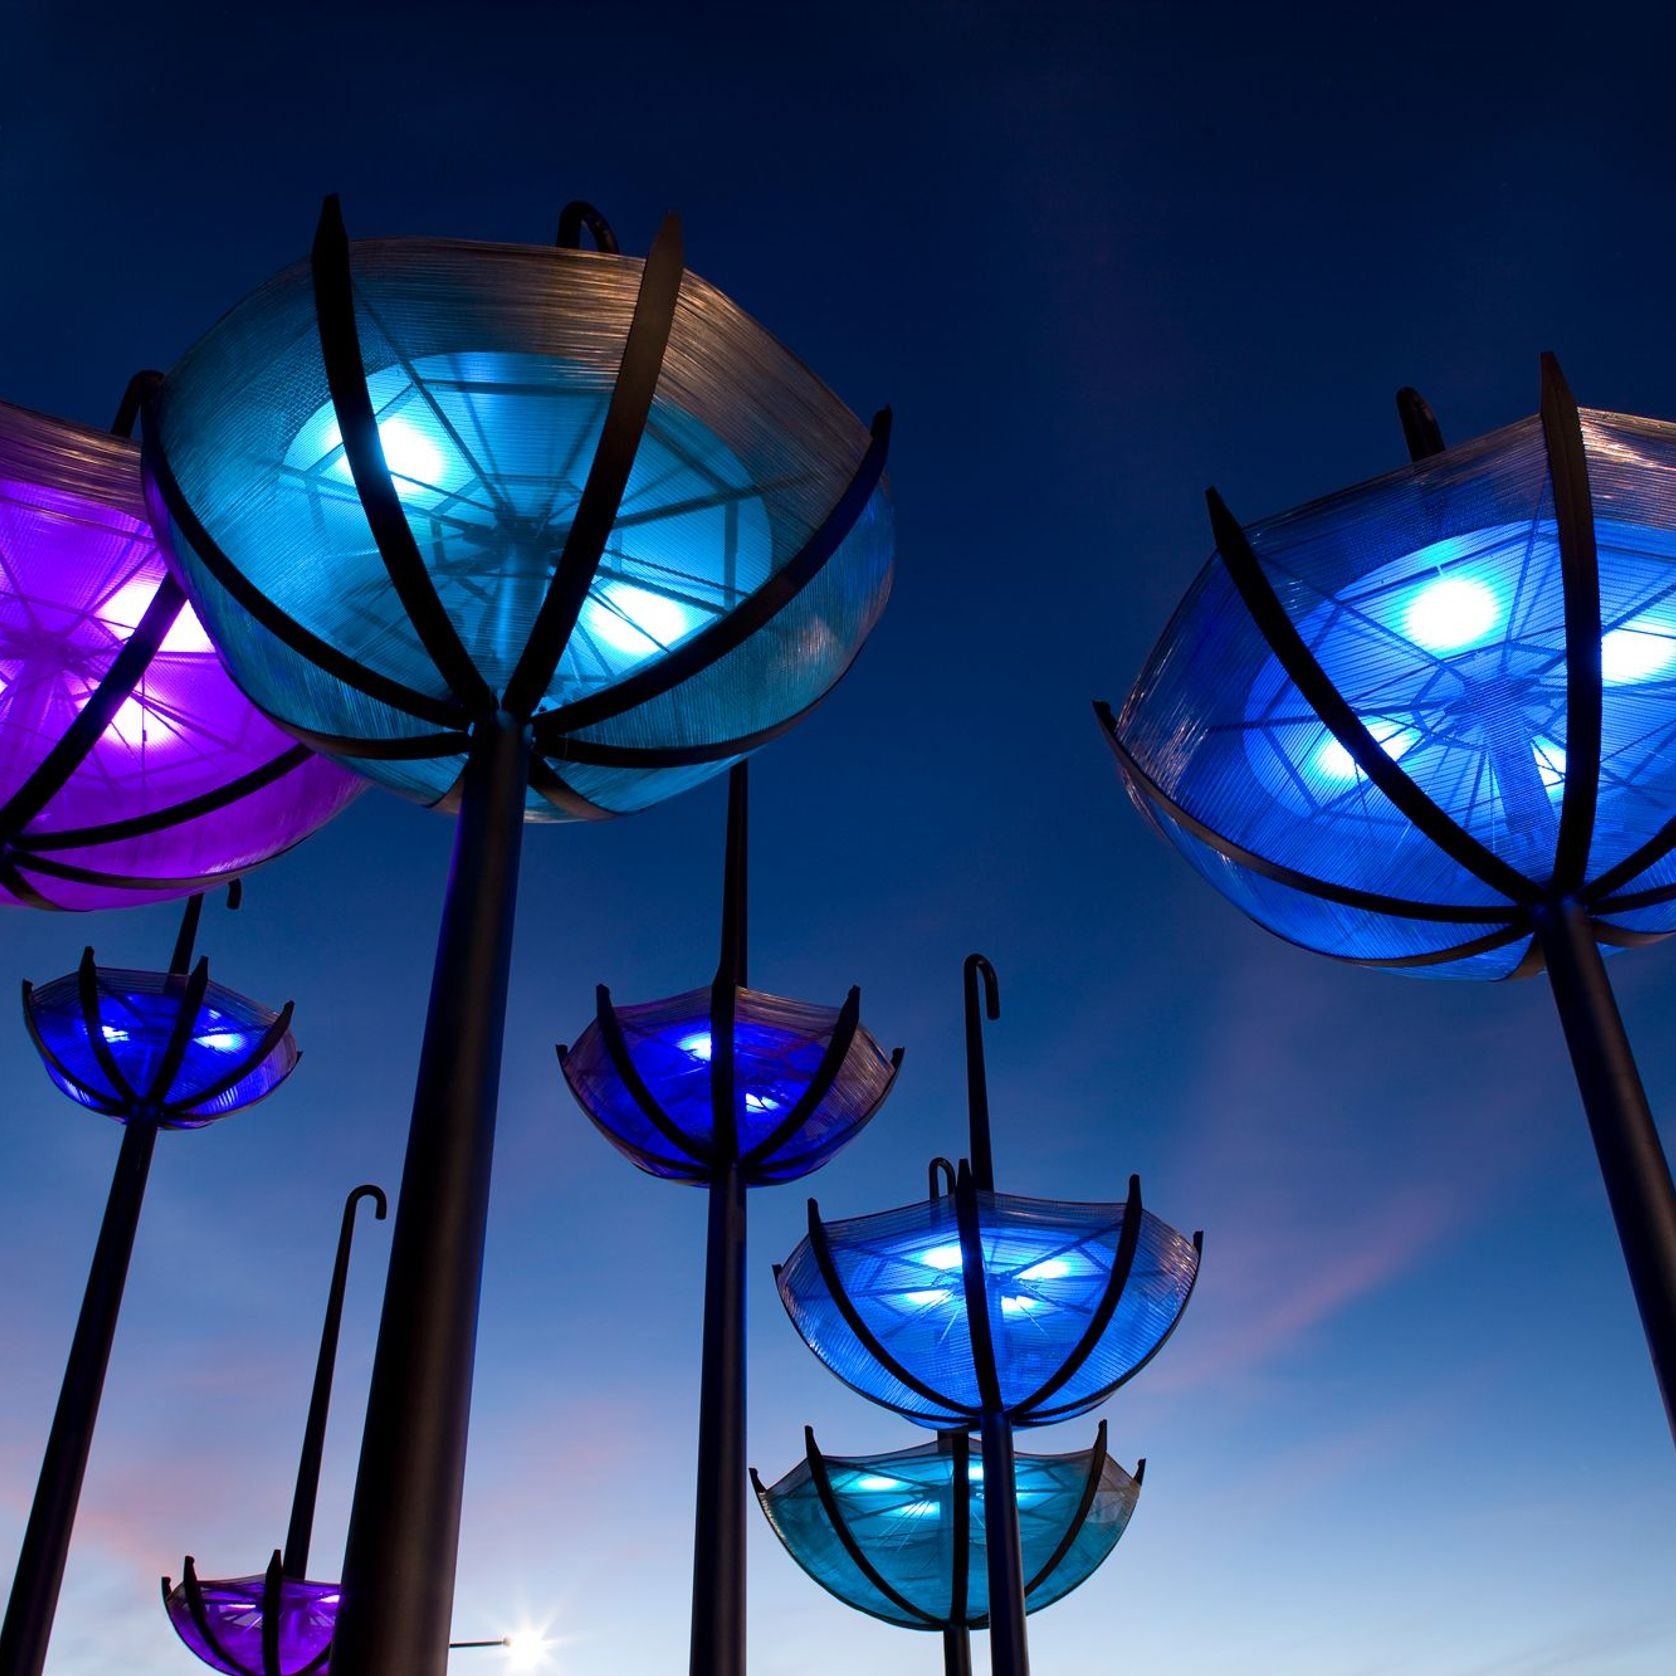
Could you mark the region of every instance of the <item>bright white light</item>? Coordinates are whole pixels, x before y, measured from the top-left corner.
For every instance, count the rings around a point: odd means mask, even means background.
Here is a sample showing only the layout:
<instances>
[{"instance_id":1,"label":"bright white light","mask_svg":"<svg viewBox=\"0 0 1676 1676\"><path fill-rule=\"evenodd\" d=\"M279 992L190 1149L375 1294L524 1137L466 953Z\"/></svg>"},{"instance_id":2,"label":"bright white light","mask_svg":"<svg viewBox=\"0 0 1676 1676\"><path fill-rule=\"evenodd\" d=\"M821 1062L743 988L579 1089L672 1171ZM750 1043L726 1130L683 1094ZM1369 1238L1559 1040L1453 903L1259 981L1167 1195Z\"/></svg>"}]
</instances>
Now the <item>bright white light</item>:
<instances>
[{"instance_id":1,"label":"bright white light","mask_svg":"<svg viewBox=\"0 0 1676 1676\"><path fill-rule=\"evenodd\" d=\"M1002 1299L1003 1314L1014 1314L1027 1313L1040 1307L1040 1300L1027 1296L1007 1296Z\"/></svg>"},{"instance_id":2,"label":"bright white light","mask_svg":"<svg viewBox=\"0 0 1676 1676\"><path fill-rule=\"evenodd\" d=\"M101 1025L101 1032L105 1040L112 1043L130 1041L130 1035L128 1031L111 1025Z\"/></svg>"},{"instance_id":3,"label":"bright white light","mask_svg":"<svg viewBox=\"0 0 1676 1676\"><path fill-rule=\"evenodd\" d=\"M587 632L614 650L636 657L645 657L680 640L696 623L698 613L668 596L621 581L608 581L589 597L583 616Z\"/></svg>"},{"instance_id":4,"label":"bright white light","mask_svg":"<svg viewBox=\"0 0 1676 1676\"><path fill-rule=\"evenodd\" d=\"M532 1672L546 1668L552 1643L542 1630L525 1626L507 1636L508 1666L513 1672Z\"/></svg>"},{"instance_id":5,"label":"bright white light","mask_svg":"<svg viewBox=\"0 0 1676 1676\"><path fill-rule=\"evenodd\" d=\"M1057 1258L1047 1258L1021 1271L1019 1277L1026 1280L1039 1281L1063 1278L1070 1273L1070 1264L1063 1259Z\"/></svg>"},{"instance_id":6,"label":"bright white light","mask_svg":"<svg viewBox=\"0 0 1676 1676\"><path fill-rule=\"evenodd\" d=\"M387 467L398 495L405 497L437 489L446 459L443 450L430 435L399 415L393 415L378 422L378 432ZM341 447L341 431L335 418L329 420L321 435L322 451L328 453ZM354 480L346 454L329 467L331 475L347 482Z\"/></svg>"},{"instance_id":7,"label":"bright white light","mask_svg":"<svg viewBox=\"0 0 1676 1676\"><path fill-rule=\"evenodd\" d=\"M873 1491L891 1491L903 1488L900 1480L883 1475L871 1474L858 1477L855 1481L855 1487L862 1490Z\"/></svg>"},{"instance_id":8,"label":"bright white light","mask_svg":"<svg viewBox=\"0 0 1676 1676\"><path fill-rule=\"evenodd\" d=\"M1566 767L1566 752L1552 740L1538 738L1532 740L1532 753L1543 785L1551 793L1563 789Z\"/></svg>"},{"instance_id":9,"label":"bright white light","mask_svg":"<svg viewBox=\"0 0 1676 1676\"><path fill-rule=\"evenodd\" d=\"M157 593L161 577L133 577L96 608L96 614L108 627L130 633L135 629ZM213 654L214 647L192 607L187 604L182 607L160 643L160 652L175 654Z\"/></svg>"},{"instance_id":10,"label":"bright white light","mask_svg":"<svg viewBox=\"0 0 1676 1676\"><path fill-rule=\"evenodd\" d=\"M240 1033L217 1031L201 1035L195 1038L200 1045L222 1052L231 1052L240 1050L244 1045L244 1038Z\"/></svg>"},{"instance_id":11,"label":"bright white light","mask_svg":"<svg viewBox=\"0 0 1676 1676\"><path fill-rule=\"evenodd\" d=\"M981 1461L970 1461L968 1469L968 1477L971 1482L981 1482L984 1475L984 1469Z\"/></svg>"},{"instance_id":12,"label":"bright white light","mask_svg":"<svg viewBox=\"0 0 1676 1676\"><path fill-rule=\"evenodd\" d=\"M1350 752L1330 733L1314 753L1313 763L1316 773L1330 781L1349 783L1360 777L1360 769ZM1398 760L1419 741L1420 736L1415 732L1387 719L1375 719L1366 722L1369 732L1385 753L1394 760Z\"/></svg>"},{"instance_id":13,"label":"bright white light","mask_svg":"<svg viewBox=\"0 0 1676 1676\"><path fill-rule=\"evenodd\" d=\"M1676 625L1666 624L1647 618L1640 618L1605 634L1600 642L1603 679L1616 683L1632 683L1648 680L1663 673L1676 662Z\"/></svg>"},{"instance_id":14,"label":"bright white light","mask_svg":"<svg viewBox=\"0 0 1676 1676\"><path fill-rule=\"evenodd\" d=\"M712 1052L712 1040L709 1031L690 1034L680 1039L676 1044L679 1049L696 1059L706 1062L710 1060Z\"/></svg>"},{"instance_id":15,"label":"bright white light","mask_svg":"<svg viewBox=\"0 0 1676 1676\"><path fill-rule=\"evenodd\" d=\"M1465 649L1486 639L1499 625L1503 607L1494 589L1484 582L1461 576L1443 576L1423 587L1410 602L1404 615L1404 628L1409 637L1425 649L1438 652L1451 652Z\"/></svg>"},{"instance_id":16,"label":"bright white light","mask_svg":"<svg viewBox=\"0 0 1676 1676\"><path fill-rule=\"evenodd\" d=\"M744 1099L744 1105L748 1111L761 1112L771 1112L780 1109L782 1102L770 1096L747 1092Z\"/></svg>"},{"instance_id":17,"label":"bright white light","mask_svg":"<svg viewBox=\"0 0 1676 1676\"><path fill-rule=\"evenodd\" d=\"M115 738L131 749L138 750L144 747L166 742L174 736L167 728L152 728L150 711L138 697L130 696L122 701L106 730L106 736Z\"/></svg>"},{"instance_id":18,"label":"bright white light","mask_svg":"<svg viewBox=\"0 0 1676 1676\"><path fill-rule=\"evenodd\" d=\"M928 1250L921 1255L919 1261L926 1266L939 1271L950 1271L962 1269L963 1259L961 1248L958 1244L946 1244Z\"/></svg>"},{"instance_id":19,"label":"bright white light","mask_svg":"<svg viewBox=\"0 0 1676 1676\"><path fill-rule=\"evenodd\" d=\"M902 1294L903 1299L909 1303L922 1306L933 1306L947 1303L953 1294L945 1289L928 1289L907 1292Z\"/></svg>"}]
</instances>

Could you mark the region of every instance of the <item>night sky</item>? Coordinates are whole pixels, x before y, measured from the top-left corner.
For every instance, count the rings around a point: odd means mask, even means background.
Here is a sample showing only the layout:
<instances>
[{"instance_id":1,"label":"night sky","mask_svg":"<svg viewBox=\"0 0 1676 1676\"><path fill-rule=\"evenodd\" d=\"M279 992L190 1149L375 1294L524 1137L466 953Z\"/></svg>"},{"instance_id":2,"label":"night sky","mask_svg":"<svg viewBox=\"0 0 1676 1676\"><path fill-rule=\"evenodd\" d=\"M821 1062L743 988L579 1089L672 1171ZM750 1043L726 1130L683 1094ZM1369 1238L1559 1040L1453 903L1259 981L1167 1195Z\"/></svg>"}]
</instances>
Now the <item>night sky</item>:
<instances>
[{"instance_id":1,"label":"night sky","mask_svg":"<svg viewBox=\"0 0 1676 1676\"><path fill-rule=\"evenodd\" d=\"M591 198L638 253L671 207L685 215L688 261L791 345L864 417L891 403L899 553L894 600L850 678L754 770L753 981L832 1004L859 982L868 1026L908 1052L898 1090L870 1130L810 1186L833 1216L887 1207L923 1193L925 1158L962 1147L959 961L979 948L999 967L1005 1015L989 1036L1001 1187L1044 1196L1115 1198L1138 1170L1152 1209L1207 1238L1200 1292L1166 1352L1105 1408L1118 1458L1150 1462L1138 1515L1106 1569L1031 1626L1043 1676L1167 1669L1180 1676L1658 1676L1676 1667L1671 1447L1546 987L1467 987L1345 969L1267 937L1201 883L1127 807L1088 703L1121 695L1209 548L1201 491L1213 481L1248 521L1384 470L1404 458L1391 392L1417 384L1457 440L1535 412L1539 351L1556 350L1583 404L1674 417L1671 29L1664 8L864 5L751 8L606 4L147 6L8 0L0 8L0 176L9 230L0 271L0 398L103 425L136 367L166 367L225 307L307 248L322 194L341 192L350 230L546 242L565 199ZM631 1001L707 983L714 964L723 800L720 782L630 821L529 831L508 1032L455 1634L546 1624L561 1676L665 1676L684 1667L704 1199L636 1173L592 1131L561 1086L551 1047L584 1027L600 980ZM251 880L241 914L207 913L203 945L219 978L272 1004L295 998L302 1067L267 1105L159 1147L48 1669L52 1676L187 1676L155 1587L191 1551L206 1576L258 1571L282 1536L341 1198L361 1179L396 1187L451 825L376 790L329 829ZM8 1579L118 1138L49 1087L14 1009L0 1017L0 1575ZM752 1197L750 1460L772 1480L798 1458L805 1421L836 1454L923 1441L827 1375L784 1320L769 1273L805 1225L797 1187ZM938 1644L850 1613L798 1572L752 1509L751 1634L757 1676L934 1670ZM336 1575L389 1229L366 1223L355 1273L312 1569ZM175 910L88 919L11 914L0 980L58 976L92 939L103 961L165 965ZM1676 952L1656 949L1613 963L1655 1110L1676 1111ZM1026 1446L1086 1447L1093 1415ZM495 1676L501 1655L474 1652L453 1668Z\"/></svg>"}]
</instances>

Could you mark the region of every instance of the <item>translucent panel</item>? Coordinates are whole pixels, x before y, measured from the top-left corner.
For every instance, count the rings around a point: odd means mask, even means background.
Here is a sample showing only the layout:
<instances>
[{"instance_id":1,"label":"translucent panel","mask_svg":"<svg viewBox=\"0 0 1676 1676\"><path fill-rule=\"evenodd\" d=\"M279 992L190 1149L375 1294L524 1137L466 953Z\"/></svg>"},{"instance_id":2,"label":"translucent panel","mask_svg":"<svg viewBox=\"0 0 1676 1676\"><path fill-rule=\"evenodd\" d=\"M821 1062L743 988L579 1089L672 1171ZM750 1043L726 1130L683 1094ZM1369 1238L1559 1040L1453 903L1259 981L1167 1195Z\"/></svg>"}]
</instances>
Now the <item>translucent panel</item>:
<instances>
[{"instance_id":1,"label":"translucent panel","mask_svg":"<svg viewBox=\"0 0 1676 1676\"><path fill-rule=\"evenodd\" d=\"M496 693L504 692L546 597L595 453L640 283L642 263L624 256L427 240L355 243L356 322L384 457L435 591L471 661ZM593 697L655 664L731 613L796 555L825 519L864 457L869 433L822 384L718 291L686 275L650 416L600 565L540 709ZM321 360L310 271L300 264L246 299L185 356L163 390L157 444L192 511L233 565L292 621L342 655L434 702L449 692L397 599L355 491ZM890 579L890 520L881 495L822 574L762 631L762 640L589 736L656 749L718 744L779 725L819 698L843 673L882 608ZM171 534L195 595L239 680L275 715L321 735L375 740L423 733L396 692L371 697L247 621L176 526ZM643 807L727 766L577 771L581 794L611 813ZM399 791L434 802L443 774L366 756L356 767ZM530 798L531 818L561 818L545 800Z\"/></svg>"},{"instance_id":2,"label":"translucent panel","mask_svg":"<svg viewBox=\"0 0 1676 1676\"><path fill-rule=\"evenodd\" d=\"M357 793L358 781L324 760L305 754L244 699L225 673L199 620L188 605L181 609L140 681L66 781L20 830L4 834L32 891L5 891L3 898L78 909L120 906L177 894L266 861L319 826ZM141 495L137 449L126 441L0 405L0 804L17 793L71 726L152 603L166 572Z\"/></svg>"},{"instance_id":3,"label":"translucent panel","mask_svg":"<svg viewBox=\"0 0 1676 1676\"><path fill-rule=\"evenodd\" d=\"M987 1314L996 1351L1002 1403L1017 1425L1069 1418L1094 1406L1145 1363L1173 1328L1192 1288L1199 1260L1194 1244L1145 1211L1132 1268L1111 1318L1090 1349L1081 1342L1108 1289L1125 1214L1123 1204L1073 1204L980 1193L978 1197ZM943 1197L872 1216L825 1225L837 1280L863 1324L895 1364L935 1396L917 1390L877 1360L851 1327L824 1280L810 1240L801 1241L778 1275L781 1298L803 1338L834 1373L862 1394L923 1424L946 1427L981 1411L971 1344L954 1201ZM1047 1390L1068 1366L1070 1377Z\"/></svg>"},{"instance_id":4,"label":"translucent panel","mask_svg":"<svg viewBox=\"0 0 1676 1676\"><path fill-rule=\"evenodd\" d=\"M199 1624L188 1597L188 1584L178 1584L166 1595L165 1606L175 1631L187 1648L207 1665L230 1676L324 1676L339 1603L338 1583L279 1579L278 1670L266 1664L263 1646L264 1620L269 1601L268 1578L258 1575L243 1578L199 1581L205 1623Z\"/></svg>"},{"instance_id":5,"label":"translucent panel","mask_svg":"<svg viewBox=\"0 0 1676 1676\"><path fill-rule=\"evenodd\" d=\"M734 755L711 762L654 769L594 766L550 759L553 767L573 790L593 804L612 813L623 814L637 812L692 789L724 773L743 758Z\"/></svg>"},{"instance_id":6,"label":"translucent panel","mask_svg":"<svg viewBox=\"0 0 1676 1676\"><path fill-rule=\"evenodd\" d=\"M794 1559L815 1581L856 1609L907 1628L932 1630L957 1621L977 1629L987 1623L988 1595L983 1466L973 1446L967 1465L970 1540L963 1554L954 1547L955 1501L963 1494L947 1439L914 1449L858 1458L824 1457L840 1519L879 1581L853 1559L824 1506L811 1467L805 1460L774 1485L757 1491L764 1513ZM1038 1610L1072 1591L1105 1561L1127 1526L1139 1496L1139 1483L1109 1458L1088 1451L1062 1456L1016 1455L1015 1476L1022 1555L1027 1611ZM1085 1521L1078 1522L1090 1473L1101 1466ZM954 1612L959 1583L964 1583L967 1610L958 1620Z\"/></svg>"},{"instance_id":7,"label":"translucent panel","mask_svg":"<svg viewBox=\"0 0 1676 1676\"><path fill-rule=\"evenodd\" d=\"M839 1018L839 1011L742 989L736 993L734 1120L752 1186L787 1181L812 1172L848 1143L873 1114L888 1091L894 1072L890 1061L866 1030L859 1027L830 1089L793 1131L784 1126L818 1073ZM622 1081L596 1021L589 1024L565 1059L564 1071L573 1093L600 1130L643 1170L673 1179L708 1179L714 1157L712 1087L714 1064L709 988L667 1000L616 1009L629 1059L668 1122L662 1128L646 1115Z\"/></svg>"},{"instance_id":8,"label":"translucent panel","mask_svg":"<svg viewBox=\"0 0 1676 1676\"><path fill-rule=\"evenodd\" d=\"M31 1022L47 1052L44 1058L49 1074L62 1091L83 1105L125 1115L136 1099L180 1106L164 1121L164 1127L196 1128L264 1098L294 1070L299 1053L289 1031L255 1064L248 1063L278 1015L219 984L208 984L179 1065L166 1087L154 1086L179 1018L186 978L141 971L99 970L97 977L97 1012L104 1047L135 1099L111 1081L88 1034L77 975L71 974L30 990L27 1003ZM234 1070L241 1073L230 1086L221 1086Z\"/></svg>"}]
</instances>

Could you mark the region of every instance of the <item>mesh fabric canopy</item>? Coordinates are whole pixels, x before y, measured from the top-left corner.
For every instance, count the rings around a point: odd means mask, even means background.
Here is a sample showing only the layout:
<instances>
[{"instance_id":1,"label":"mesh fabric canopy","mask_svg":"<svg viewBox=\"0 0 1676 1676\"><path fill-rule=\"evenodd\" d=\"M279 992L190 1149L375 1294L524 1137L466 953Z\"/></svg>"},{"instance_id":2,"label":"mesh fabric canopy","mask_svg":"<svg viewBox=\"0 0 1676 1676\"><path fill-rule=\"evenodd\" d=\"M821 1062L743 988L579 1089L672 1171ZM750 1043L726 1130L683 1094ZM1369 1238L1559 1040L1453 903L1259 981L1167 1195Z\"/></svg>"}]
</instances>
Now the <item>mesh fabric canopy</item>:
<instances>
[{"instance_id":1,"label":"mesh fabric canopy","mask_svg":"<svg viewBox=\"0 0 1676 1676\"><path fill-rule=\"evenodd\" d=\"M165 1128L198 1128L264 1098L289 1076L300 1057L289 1028L290 1004L277 1014L209 980L204 962L190 975L96 969L89 951L78 972L23 991L26 1022L51 1078L66 1095L89 1108L123 1120L138 1114L155 1116Z\"/></svg>"},{"instance_id":2,"label":"mesh fabric canopy","mask_svg":"<svg viewBox=\"0 0 1676 1676\"><path fill-rule=\"evenodd\" d=\"M536 755L526 807L533 818L588 818L640 809L714 774L794 721L843 675L883 607L891 578L891 522L881 478L887 425L870 432L820 381L718 291L682 269L678 233L667 231L646 261L600 252L410 239L347 242L332 203L310 262L286 270L231 311L170 373L147 429L147 471L188 586L241 684L272 717L398 791L434 804L456 784L470 727L499 708L535 720Z\"/></svg>"},{"instance_id":3,"label":"mesh fabric canopy","mask_svg":"<svg viewBox=\"0 0 1676 1676\"><path fill-rule=\"evenodd\" d=\"M170 581L143 504L137 447L129 441L0 404L0 902L80 909L124 906L188 893L264 862L314 830L356 794L360 782L286 737L248 702L229 679L197 618Z\"/></svg>"},{"instance_id":4,"label":"mesh fabric canopy","mask_svg":"<svg viewBox=\"0 0 1676 1676\"><path fill-rule=\"evenodd\" d=\"M809 1435L807 1458L769 1488L752 1475L763 1512L794 1559L817 1582L848 1605L903 1627L936 1631L959 1623L975 1629L987 1624L988 1602L983 1466L960 1433L914 1449L864 1457L823 1457ZM1038 1610L1072 1592L1105 1561L1129 1524L1141 1484L1107 1455L1104 1423L1094 1449L1061 1456L1015 1455L1015 1480L1028 1612Z\"/></svg>"},{"instance_id":5,"label":"mesh fabric canopy","mask_svg":"<svg viewBox=\"0 0 1676 1676\"><path fill-rule=\"evenodd\" d=\"M1541 415L1245 530L1219 515L1217 552L1176 614L1111 729L1130 796L1202 874L1261 924L1294 942L1343 958L1455 977L1498 978L1535 967L1531 916L1552 899L1580 900L1605 944L1676 931L1676 425L1576 408L1550 361Z\"/></svg>"},{"instance_id":6,"label":"mesh fabric canopy","mask_svg":"<svg viewBox=\"0 0 1676 1676\"><path fill-rule=\"evenodd\" d=\"M229 1676L324 1676L339 1603L339 1584L282 1577L277 1558L266 1575L220 1580L198 1580L191 1557L186 1558L186 1577L171 1589L164 1579L164 1603L179 1639L202 1661Z\"/></svg>"},{"instance_id":7,"label":"mesh fabric canopy","mask_svg":"<svg viewBox=\"0 0 1676 1676\"><path fill-rule=\"evenodd\" d=\"M823 1165L866 1124L890 1090L897 1066L859 1022L859 992L853 989L843 1009L825 1008L739 987L735 992L733 1108L738 1147L749 1185L792 1180ZM710 987L658 1002L616 1009L602 987L597 1018L563 1057L564 1074L579 1103L604 1134L639 1167L661 1177L698 1182L709 1181L721 1156L714 1143L712 993Z\"/></svg>"},{"instance_id":8,"label":"mesh fabric canopy","mask_svg":"<svg viewBox=\"0 0 1676 1676\"><path fill-rule=\"evenodd\" d=\"M811 1200L810 1232L776 1274L782 1300L801 1336L834 1373L865 1396L920 1423L942 1428L973 1421L984 1409L973 1344L971 1305L978 1301L994 1353L1001 1409L1018 1426L1052 1423L1088 1411L1144 1365L1172 1331L1191 1293L1198 1269L1198 1246L1141 1208L1136 1184L1128 1204L1078 1204L975 1192L982 1277L966 1276L955 1194L860 1218L823 1224Z\"/></svg>"}]
</instances>

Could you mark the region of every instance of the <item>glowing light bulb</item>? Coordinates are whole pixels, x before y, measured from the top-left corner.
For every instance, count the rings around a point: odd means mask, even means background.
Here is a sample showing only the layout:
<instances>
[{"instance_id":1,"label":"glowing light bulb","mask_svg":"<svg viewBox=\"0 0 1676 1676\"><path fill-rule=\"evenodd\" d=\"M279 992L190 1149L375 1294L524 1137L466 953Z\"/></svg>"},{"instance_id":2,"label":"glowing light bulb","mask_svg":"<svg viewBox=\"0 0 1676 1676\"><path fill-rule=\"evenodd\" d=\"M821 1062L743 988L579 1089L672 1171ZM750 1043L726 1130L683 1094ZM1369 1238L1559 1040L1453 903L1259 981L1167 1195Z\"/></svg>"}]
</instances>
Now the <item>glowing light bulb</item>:
<instances>
[{"instance_id":1,"label":"glowing light bulb","mask_svg":"<svg viewBox=\"0 0 1676 1676\"><path fill-rule=\"evenodd\" d=\"M712 1054L712 1039L708 1030L689 1034L681 1038L676 1044L679 1049L694 1058L708 1063Z\"/></svg>"},{"instance_id":2,"label":"glowing light bulb","mask_svg":"<svg viewBox=\"0 0 1676 1676\"><path fill-rule=\"evenodd\" d=\"M770 1096L747 1091L744 1100L744 1105L748 1111L759 1112L771 1112L780 1109L783 1102Z\"/></svg>"},{"instance_id":3,"label":"glowing light bulb","mask_svg":"<svg viewBox=\"0 0 1676 1676\"><path fill-rule=\"evenodd\" d=\"M1667 671L1676 661L1676 625L1663 623L1647 618L1640 618L1604 634L1601 643L1602 676L1605 680L1619 684L1647 681Z\"/></svg>"},{"instance_id":4,"label":"glowing light bulb","mask_svg":"<svg viewBox=\"0 0 1676 1676\"><path fill-rule=\"evenodd\" d=\"M855 1488L870 1491L892 1491L903 1488L901 1481L891 1477L875 1474L859 1476L855 1481Z\"/></svg>"},{"instance_id":5,"label":"glowing light bulb","mask_svg":"<svg viewBox=\"0 0 1676 1676\"><path fill-rule=\"evenodd\" d=\"M399 497L407 498L419 493L436 491L444 470L445 458L443 450L432 437L409 420L396 414L378 422L378 434L387 467ZM321 451L327 454L342 447L341 430L334 418L329 420L321 434ZM346 482L353 482L353 474L345 454L329 468L330 475Z\"/></svg>"},{"instance_id":6,"label":"glowing light bulb","mask_svg":"<svg viewBox=\"0 0 1676 1676\"><path fill-rule=\"evenodd\" d=\"M1532 740L1532 753L1543 785L1551 793L1563 790L1566 768L1566 754L1563 748L1552 740L1537 738Z\"/></svg>"},{"instance_id":7,"label":"glowing light bulb","mask_svg":"<svg viewBox=\"0 0 1676 1676\"><path fill-rule=\"evenodd\" d=\"M195 1038L200 1045L221 1052L232 1052L240 1050L244 1045L244 1036L239 1033L224 1031L214 1031Z\"/></svg>"},{"instance_id":8,"label":"glowing light bulb","mask_svg":"<svg viewBox=\"0 0 1676 1676\"><path fill-rule=\"evenodd\" d=\"M127 1030L109 1025L101 1025L101 1033L105 1040L111 1043L130 1041L130 1034Z\"/></svg>"},{"instance_id":9,"label":"glowing light bulb","mask_svg":"<svg viewBox=\"0 0 1676 1676\"><path fill-rule=\"evenodd\" d=\"M1360 770L1353 756L1337 739L1329 734L1313 753L1312 762L1316 773L1326 780L1344 783L1354 782L1360 775ZM1387 719L1373 719L1366 722L1369 732L1385 753L1394 760L1398 760L1419 741L1420 737L1415 731Z\"/></svg>"},{"instance_id":10,"label":"glowing light bulb","mask_svg":"<svg viewBox=\"0 0 1676 1676\"><path fill-rule=\"evenodd\" d=\"M1030 1296L1005 1296L1002 1300L1003 1314L1017 1314L1028 1313L1041 1306L1041 1301Z\"/></svg>"},{"instance_id":11,"label":"glowing light bulb","mask_svg":"<svg viewBox=\"0 0 1676 1676\"><path fill-rule=\"evenodd\" d=\"M922 1307L930 1307L947 1303L953 1295L947 1289L925 1289L906 1292L902 1294L904 1301Z\"/></svg>"},{"instance_id":12,"label":"glowing light bulb","mask_svg":"<svg viewBox=\"0 0 1676 1676\"><path fill-rule=\"evenodd\" d=\"M611 581L598 588L589 598L582 617L588 633L618 652L637 657L647 657L681 639L695 624L699 613L669 596L621 581Z\"/></svg>"},{"instance_id":13,"label":"glowing light bulb","mask_svg":"<svg viewBox=\"0 0 1676 1676\"><path fill-rule=\"evenodd\" d=\"M1404 630L1413 641L1430 651L1443 652L1460 651L1482 642L1499 626L1503 607L1495 590L1487 583L1464 576L1445 575L1425 585L1408 604L1403 620Z\"/></svg>"},{"instance_id":14,"label":"glowing light bulb","mask_svg":"<svg viewBox=\"0 0 1676 1676\"><path fill-rule=\"evenodd\" d=\"M138 697L130 696L122 701L105 731L105 736L116 740L134 750L166 742L173 736L168 729L150 727L151 716L147 706Z\"/></svg>"},{"instance_id":15,"label":"glowing light bulb","mask_svg":"<svg viewBox=\"0 0 1676 1676\"><path fill-rule=\"evenodd\" d=\"M1071 1272L1069 1263L1062 1258L1047 1258L1021 1271L1018 1278L1034 1281L1049 1280L1063 1278Z\"/></svg>"},{"instance_id":16,"label":"glowing light bulb","mask_svg":"<svg viewBox=\"0 0 1676 1676\"><path fill-rule=\"evenodd\" d=\"M962 1269L963 1257L959 1244L946 1244L928 1250L920 1256L919 1261L926 1266L939 1271L950 1271Z\"/></svg>"}]
</instances>

